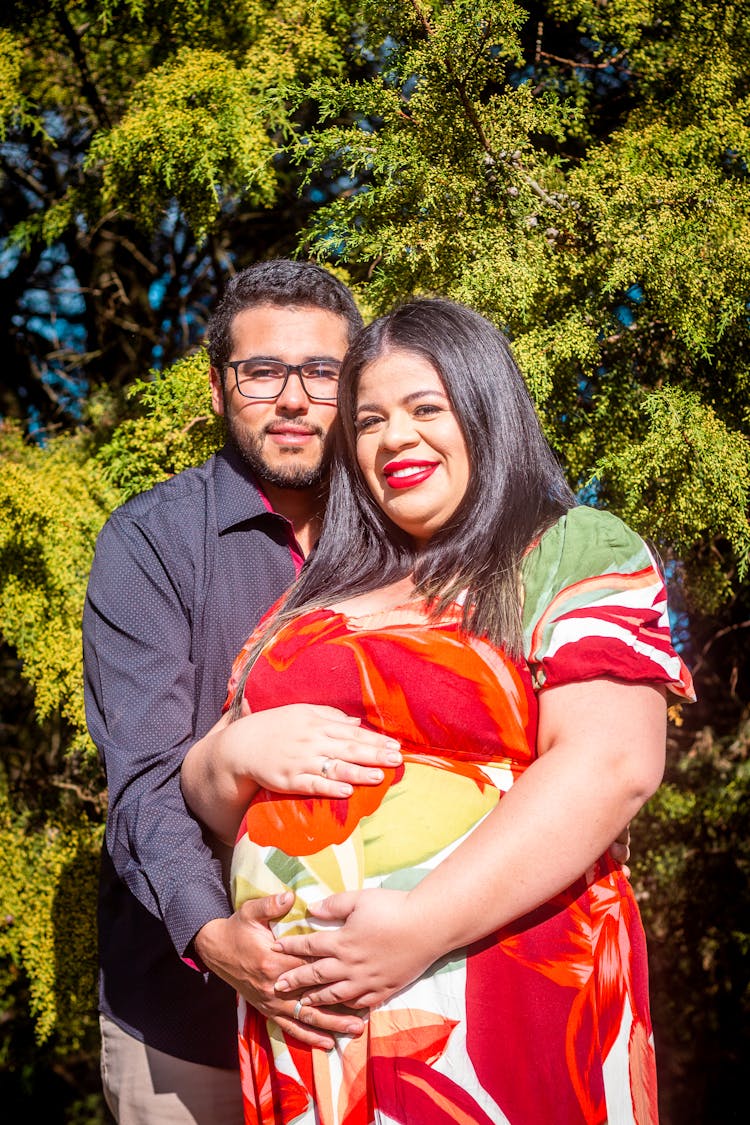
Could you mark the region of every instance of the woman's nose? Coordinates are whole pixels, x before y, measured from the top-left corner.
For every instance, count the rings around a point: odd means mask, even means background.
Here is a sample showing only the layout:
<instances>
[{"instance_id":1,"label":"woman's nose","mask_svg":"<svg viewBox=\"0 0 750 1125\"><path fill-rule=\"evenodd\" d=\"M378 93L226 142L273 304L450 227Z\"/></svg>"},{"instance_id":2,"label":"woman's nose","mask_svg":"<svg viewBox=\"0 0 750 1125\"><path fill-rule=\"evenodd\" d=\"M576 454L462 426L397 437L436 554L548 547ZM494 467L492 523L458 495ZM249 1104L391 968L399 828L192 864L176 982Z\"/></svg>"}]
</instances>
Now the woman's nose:
<instances>
[{"instance_id":1,"label":"woman's nose","mask_svg":"<svg viewBox=\"0 0 750 1125\"><path fill-rule=\"evenodd\" d=\"M389 417L382 431L381 437L382 443L388 450L395 450L417 444L419 440L419 436L408 413L399 411Z\"/></svg>"}]
</instances>

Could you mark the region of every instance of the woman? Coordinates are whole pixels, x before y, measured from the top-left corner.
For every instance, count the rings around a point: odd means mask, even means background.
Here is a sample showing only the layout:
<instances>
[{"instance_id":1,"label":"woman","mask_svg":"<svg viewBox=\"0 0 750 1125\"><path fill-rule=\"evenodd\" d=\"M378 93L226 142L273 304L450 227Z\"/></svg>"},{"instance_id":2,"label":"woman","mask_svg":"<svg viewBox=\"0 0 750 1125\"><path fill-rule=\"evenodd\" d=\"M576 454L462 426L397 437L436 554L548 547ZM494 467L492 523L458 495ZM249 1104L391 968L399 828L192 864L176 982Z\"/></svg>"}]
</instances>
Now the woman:
<instances>
[{"instance_id":1,"label":"woman","mask_svg":"<svg viewBox=\"0 0 750 1125\"><path fill-rule=\"evenodd\" d=\"M306 960L276 983L278 991L297 996L300 1019L307 1005L343 1004L369 1013L365 1035L341 1038L331 1053L298 1047L251 1010L240 1009L243 1082L249 1122L440 1123L654 1122L658 1117L644 937L631 887L604 849L656 789L664 772L665 688L689 696L689 675L670 646L663 581L642 541L610 514L577 507L541 431L504 337L479 315L447 301L415 301L371 325L354 341L340 374L340 435L333 459L328 517L318 549L282 607L241 655L231 685L236 713L297 702L330 704L399 741L404 762L342 800L270 792L231 760L233 799L217 808L215 792L199 783L202 746L188 763L185 792L199 816L225 836L246 810L234 852L234 901L292 889L295 904L278 928L278 949ZM335 758L306 766L329 782L339 769Z\"/></svg>"}]
</instances>

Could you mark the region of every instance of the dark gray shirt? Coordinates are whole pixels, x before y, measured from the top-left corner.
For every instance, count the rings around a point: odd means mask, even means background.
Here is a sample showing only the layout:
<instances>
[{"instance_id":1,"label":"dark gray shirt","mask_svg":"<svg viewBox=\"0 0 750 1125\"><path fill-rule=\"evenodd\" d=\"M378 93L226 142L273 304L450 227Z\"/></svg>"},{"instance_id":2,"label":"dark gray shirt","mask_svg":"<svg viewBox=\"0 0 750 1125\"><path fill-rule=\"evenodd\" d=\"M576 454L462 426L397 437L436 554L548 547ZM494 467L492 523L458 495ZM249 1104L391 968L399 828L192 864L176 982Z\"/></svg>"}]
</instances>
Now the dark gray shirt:
<instances>
[{"instance_id":1,"label":"dark gray shirt","mask_svg":"<svg viewBox=\"0 0 750 1125\"><path fill-rule=\"evenodd\" d=\"M191 744L204 735L221 714L231 663L258 620L294 578L297 547L288 521L271 512L241 460L226 448L199 468L188 470L129 501L112 515L99 537L88 587L83 626L86 707L89 729L106 768L109 803L99 906L100 1008L123 1028L155 1048L188 1060L223 1067L237 1066L235 997L222 981L188 966L183 960L197 931L212 918L230 916L224 857L210 847L183 801L179 781L180 763Z\"/></svg>"}]
</instances>

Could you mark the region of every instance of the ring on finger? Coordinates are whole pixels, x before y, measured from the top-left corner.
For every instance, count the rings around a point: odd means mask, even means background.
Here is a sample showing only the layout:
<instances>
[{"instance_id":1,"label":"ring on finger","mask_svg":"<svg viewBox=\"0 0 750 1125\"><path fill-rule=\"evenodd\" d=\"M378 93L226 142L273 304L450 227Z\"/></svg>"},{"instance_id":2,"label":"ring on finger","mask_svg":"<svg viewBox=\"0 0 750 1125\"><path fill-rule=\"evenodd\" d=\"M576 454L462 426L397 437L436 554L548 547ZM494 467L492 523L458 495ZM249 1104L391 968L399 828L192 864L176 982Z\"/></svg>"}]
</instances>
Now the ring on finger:
<instances>
[{"instance_id":1,"label":"ring on finger","mask_svg":"<svg viewBox=\"0 0 750 1125\"><path fill-rule=\"evenodd\" d=\"M293 1012L293 1020L299 1020L300 1013L303 1006L303 999L298 999L295 1005Z\"/></svg>"},{"instance_id":2,"label":"ring on finger","mask_svg":"<svg viewBox=\"0 0 750 1125\"><path fill-rule=\"evenodd\" d=\"M336 764L336 760L331 758L326 758L324 761L320 771L323 778L328 779L329 773L331 773Z\"/></svg>"}]
</instances>

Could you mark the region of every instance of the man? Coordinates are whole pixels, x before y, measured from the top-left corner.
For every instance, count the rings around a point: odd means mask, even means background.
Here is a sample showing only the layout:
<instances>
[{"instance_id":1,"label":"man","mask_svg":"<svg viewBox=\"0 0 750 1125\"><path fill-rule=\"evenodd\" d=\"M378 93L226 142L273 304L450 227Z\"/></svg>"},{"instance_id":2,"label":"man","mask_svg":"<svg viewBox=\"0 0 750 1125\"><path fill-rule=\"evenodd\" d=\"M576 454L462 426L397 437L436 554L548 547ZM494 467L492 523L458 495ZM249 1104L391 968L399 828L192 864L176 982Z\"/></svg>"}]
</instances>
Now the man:
<instances>
[{"instance_id":1,"label":"man","mask_svg":"<svg viewBox=\"0 0 750 1125\"><path fill-rule=\"evenodd\" d=\"M289 909L284 897L246 904L234 915L227 900L224 858L184 805L179 784L180 764L189 746L213 727L221 711L231 662L260 617L289 585L319 534L325 495L322 465L326 437L335 418L335 374L361 318L347 289L317 265L280 260L251 267L232 279L208 326L212 404L225 421L226 446L203 466L179 474L115 511L99 537L84 610L85 693L89 728L107 769L109 804L99 907L102 1070L106 1100L121 1125L179 1122L226 1125L242 1122L237 1063L235 989L304 1043L328 1048L333 1033L352 1029L352 1017L305 1007L304 1023L295 1018L296 1003L274 994L273 983L291 960L273 952L269 921ZM248 735L273 754L278 738L315 740L325 761L340 713L322 716L299 707L242 719ZM348 724L347 737L361 746L362 761L375 765L386 740ZM346 780L360 779L355 768Z\"/></svg>"}]
</instances>

